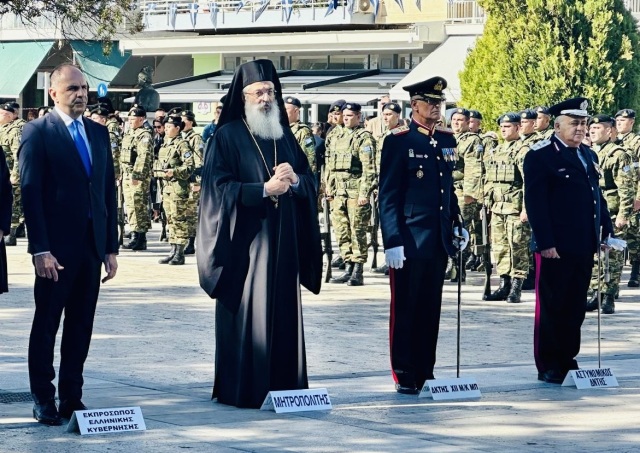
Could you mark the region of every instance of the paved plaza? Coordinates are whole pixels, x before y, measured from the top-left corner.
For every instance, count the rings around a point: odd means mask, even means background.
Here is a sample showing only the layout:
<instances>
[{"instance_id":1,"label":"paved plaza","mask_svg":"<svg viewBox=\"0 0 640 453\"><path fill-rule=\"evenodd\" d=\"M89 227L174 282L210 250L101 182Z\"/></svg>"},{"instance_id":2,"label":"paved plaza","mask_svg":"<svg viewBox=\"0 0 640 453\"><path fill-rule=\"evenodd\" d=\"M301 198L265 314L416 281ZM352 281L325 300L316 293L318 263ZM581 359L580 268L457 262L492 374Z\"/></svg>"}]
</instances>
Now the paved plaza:
<instances>
[{"instance_id":1,"label":"paved plaza","mask_svg":"<svg viewBox=\"0 0 640 453\"><path fill-rule=\"evenodd\" d=\"M199 289L194 256L188 257L184 267L155 264L170 248L157 242L158 230L154 224L147 252L121 252L117 278L103 286L98 305L91 350L85 368L84 403L91 408L141 406L147 426L147 432L82 436L66 433L65 427L49 427L36 423L31 416L32 401L20 402L28 391L27 348L33 309L33 270L24 239L15 247L8 247L10 293L0 296L0 452L283 452L380 452L403 451L462 452L519 452L558 451L638 452L640 445L640 289L629 289L623 284L615 315L602 317L602 364L614 370L620 384L619 388L580 390L539 382L533 360L534 293L526 292L520 305L481 301L483 275L471 272L462 292L462 377L475 377L483 394L479 400L440 402L395 393L389 369L388 338L389 278L365 272L365 287L325 284L319 296L303 292L305 331L310 388L327 388L334 407L332 411L280 415L270 412L230 407L211 402L214 355L214 303ZM435 377L455 377L457 286L446 283ZM582 367L597 367L597 314L589 313L583 327L582 351L579 360Z\"/></svg>"}]
</instances>

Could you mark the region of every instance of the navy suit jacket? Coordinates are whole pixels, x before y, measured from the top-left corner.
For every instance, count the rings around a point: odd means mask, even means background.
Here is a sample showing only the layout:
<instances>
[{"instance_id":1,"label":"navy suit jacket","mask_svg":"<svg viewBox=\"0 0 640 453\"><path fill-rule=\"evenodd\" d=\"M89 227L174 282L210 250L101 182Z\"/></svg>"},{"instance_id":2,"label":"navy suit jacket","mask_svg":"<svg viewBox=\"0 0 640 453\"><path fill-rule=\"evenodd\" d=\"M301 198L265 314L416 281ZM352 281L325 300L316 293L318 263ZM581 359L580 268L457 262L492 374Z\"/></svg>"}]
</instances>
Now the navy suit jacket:
<instances>
[{"instance_id":1,"label":"navy suit jacket","mask_svg":"<svg viewBox=\"0 0 640 453\"><path fill-rule=\"evenodd\" d=\"M50 251L63 266L65 261L86 253L95 252L102 262L108 253L118 253L117 228L117 206L114 169L108 131L106 127L85 118L82 119L90 144L92 157L92 176L88 177L72 137L60 116L54 111L46 116L25 124L19 151L20 178L23 208L29 237L28 251L32 254ZM80 247L88 231L88 222L92 225L95 249L87 251Z\"/></svg>"},{"instance_id":2,"label":"navy suit jacket","mask_svg":"<svg viewBox=\"0 0 640 453\"><path fill-rule=\"evenodd\" d=\"M604 238L613 233L612 223L606 202L599 187L598 159L596 153L581 144L581 151L588 161L587 172L574 150L570 150L554 136L552 138L538 143L526 155L524 162L524 195L527 214L533 233L533 247L536 252L555 247L559 255L568 254L575 256L591 256L597 251L600 239ZM602 226L602 238L599 234Z\"/></svg>"}]
</instances>

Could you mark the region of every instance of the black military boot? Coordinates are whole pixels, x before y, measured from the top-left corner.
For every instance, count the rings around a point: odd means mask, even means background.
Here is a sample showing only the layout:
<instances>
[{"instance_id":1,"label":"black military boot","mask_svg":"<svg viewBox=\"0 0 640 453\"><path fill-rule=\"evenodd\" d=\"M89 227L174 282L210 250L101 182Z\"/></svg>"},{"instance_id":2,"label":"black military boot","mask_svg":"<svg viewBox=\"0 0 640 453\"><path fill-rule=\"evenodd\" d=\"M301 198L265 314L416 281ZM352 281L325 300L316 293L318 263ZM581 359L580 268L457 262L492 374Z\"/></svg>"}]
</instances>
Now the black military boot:
<instances>
[{"instance_id":1,"label":"black military boot","mask_svg":"<svg viewBox=\"0 0 640 453\"><path fill-rule=\"evenodd\" d=\"M363 264L361 263L356 263L351 277L347 282L348 287L349 286L362 286L363 284Z\"/></svg>"},{"instance_id":2,"label":"black military boot","mask_svg":"<svg viewBox=\"0 0 640 453\"><path fill-rule=\"evenodd\" d=\"M130 232L123 234L124 238L129 239L133 238L132 237L133 232L132 231L128 231Z\"/></svg>"},{"instance_id":3,"label":"black military boot","mask_svg":"<svg viewBox=\"0 0 640 453\"><path fill-rule=\"evenodd\" d=\"M349 281L353 273L354 269L354 263L349 262L346 268L346 269L344 273L337 277L333 278L330 279L330 283L345 283Z\"/></svg>"},{"instance_id":4,"label":"black military boot","mask_svg":"<svg viewBox=\"0 0 640 453\"><path fill-rule=\"evenodd\" d=\"M131 234L131 239L127 244L123 245L123 248L128 249L132 249L137 245L138 241L138 233L134 231L132 231Z\"/></svg>"},{"instance_id":5,"label":"black military boot","mask_svg":"<svg viewBox=\"0 0 640 453\"><path fill-rule=\"evenodd\" d=\"M639 287L640 285L639 276L640 278L640 262L638 261L632 261L632 266L630 278L628 283L628 287Z\"/></svg>"},{"instance_id":6,"label":"black military boot","mask_svg":"<svg viewBox=\"0 0 640 453\"><path fill-rule=\"evenodd\" d=\"M615 312L615 307L614 296L610 294L605 294L603 300L601 311L602 314L614 314Z\"/></svg>"},{"instance_id":7,"label":"black military boot","mask_svg":"<svg viewBox=\"0 0 640 453\"><path fill-rule=\"evenodd\" d=\"M195 237L189 237L187 246L185 248L184 254L187 255L191 255L195 254Z\"/></svg>"},{"instance_id":8,"label":"black military boot","mask_svg":"<svg viewBox=\"0 0 640 453\"><path fill-rule=\"evenodd\" d=\"M387 264L386 263L382 265L377 267L377 268L371 270L372 273L379 274L383 274L388 275L389 273L389 268Z\"/></svg>"},{"instance_id":9,"label":"black military boot","mask_svg":"<svg viewBox=\"0 0 640 453\"><path fill-rule=\"evenodd\" d=\"M507 298L507 303L521 303L521 293L523 285L524 280L521 278L513 278L511 285L511 289Z\"/></svg>"},{"instance_id":10,"label":"black military boot","mask_svg":"<svg viewBox=\"0 0 640 453\"><path fill-rule=\"evenodd\" d=\"M184 249L185 251L185 245L176 245L175 253L173 257L169 262L168 264L171 265L183 265L185 262Z\"/></svg>"},{"instance_id":11,"label":"black military boot","mask_svg":"<svg viewBox=\"0 0 640 453\"><path fill-rule=\"evenodd\" d=\"M535 269L529 269L528 275L527 276L522 285L522 290L531 290L535 289Z\"/></svg>"},{"instance_id":12,"label":"black military boot","mask_svg":"<svg viewBox=\"0 0 640 453\"><path fill-rule=\"evenodd\" d=\"M343 258L339 255L337 257L332 260L331 265L332 268L340 268L340 266L344 266L344 262ZM344 269L344 267L341 268Z\"/></svg>"},{"instance_id":13,"label":"black military boot","mask_svg":"<svg viewBox=\"0 0 640 453\"><path fill-rule=\"evenodd\" d=\"M591 297L587 302L586 307L586 312L590 312L595 311L598 309L598 292L594 291Z\"/></svg>"},{"instance_id":14,"label":"black military boot","mask_svg":"<svg viewBox=\"0 0 640 453\"><path fill-rule=\"evenodd\" d=\"M16 229L16 237L19 238L25 238L26 236L26 232L25 223L23 222L19 224L19 225Z\"/></svg>"},{"instance_id":15,"label":"black military boot","mask_svg":"<svg viewBox=\"0 0 640 453\"><path fill-rule=\"evenodd\" d=\"M484 300L491 301L503 301L507 300L507 298L511 290L511 277L508 275L500 275L500 285L498 289L488 296L484 298Z\"/></svg>"},{"instance_id":16,"label":"black military boot","mask_svg":"<svg viewBox=\"0 0 640 453\"><path fill-rule=\"evenodd\" d=\"M171 244L171 247L170 252L168 256L159 260L158 263L161 264L167 264L172 260L175 255L176 251L176 246L175 244Z\"/></svg>"},{"instance_id":17,"label":"black military boot","mask_svg":"<svg viewBox=\"0 0 640 453\"><path fill-rule=\"evenodd\" d=\"M147 245L146 232L141 232L143 233L136 233L137 237L136 242L131 248L131 250L138 251L142 251L147 249Z\"/></svg>"},{"instance_id":18,"label":"black military boot","mask_svg":"<svg viewBox=\"0 0 640 453\"><path fill-rule=\"evenodd\" d=\"M10 228L10 232L9 235L5 237L5 245L8 246L15 246L17 245L16 232L16 228Z\"/></svg>"},{"instance_id":19,"label":"black military boot","mask_svg":"<svg viewBox=\"0 0 640 453\"><path fill-rule=\"evenodd\" d=\"M465 264L465 269L471 271L475 270L477 266L477 262L478 258L475 254L471 253Z\"/></svg>"}]
</instances>

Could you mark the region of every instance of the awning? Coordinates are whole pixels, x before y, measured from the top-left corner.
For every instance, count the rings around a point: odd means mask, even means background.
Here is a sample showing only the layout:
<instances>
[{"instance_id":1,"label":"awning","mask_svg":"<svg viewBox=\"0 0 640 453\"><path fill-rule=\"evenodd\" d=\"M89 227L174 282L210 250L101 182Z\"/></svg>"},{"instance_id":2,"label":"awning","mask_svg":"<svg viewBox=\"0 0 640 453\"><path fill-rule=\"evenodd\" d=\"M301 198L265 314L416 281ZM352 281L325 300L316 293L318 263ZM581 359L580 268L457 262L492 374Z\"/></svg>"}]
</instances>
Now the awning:
<instances>
[{"instance_id":1,"label":"awning","mask_svg":"<svg viewBox=\"0 0 640 453\"><path fill-rule=\"evenodd\" d=\"M50 50L54 41L29 41L27 42L4 42L0 44L0 60L2 63L2 70L0 73L0 98L18 98L29 80L36 71L38 67Z\"/></svg>"},{"instance_id":2,"label":"awning","mask_svg":"<svg viewBox=\"0 0 640 453\"><path fill-rule=\"evenodd\" d=\"M118 43L112 43L111 48L111 52L107 55L104 54L104 50L101 42L91 41L71 41L71 46L74 52L75 58L85 75L91 90L96 90L100 83L104 83L108 85L115 77L131 55L131 52L125 52L123 56L119 51Z\"/></svg>"},{"instance_id":3,"label":"awning","mask_svg":"<svg viewBox=\"0 0 640 453\"><path fill-rule=\"evenodd\" d=\"M458 102L461 97L461 91L459 77L459 73L463 68L469 49L473 47L478 37L477 36L451 36L440 46L430 54L414 69L410 73L391 89L390 93L391 99L409 101L409 94L401 88L431 78L429 77L440 76L447 80L448 86L445 91L448 102Z\"/></svg>"}]
</instances>

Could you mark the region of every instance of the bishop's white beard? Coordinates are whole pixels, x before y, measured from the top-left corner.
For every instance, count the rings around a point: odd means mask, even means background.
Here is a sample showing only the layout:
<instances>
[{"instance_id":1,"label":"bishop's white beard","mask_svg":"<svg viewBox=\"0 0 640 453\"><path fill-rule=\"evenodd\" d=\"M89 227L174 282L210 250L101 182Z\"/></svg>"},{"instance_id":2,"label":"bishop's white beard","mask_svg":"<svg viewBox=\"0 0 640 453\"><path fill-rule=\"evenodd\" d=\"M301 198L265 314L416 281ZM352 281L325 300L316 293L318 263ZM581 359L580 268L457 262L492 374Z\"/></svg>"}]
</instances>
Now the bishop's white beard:
<instances>
[{"instance_id":1,"label":"bishop's white beard","mask_svg":"<svg viewBox=\"0 0 640 453\"><path fill-rule=\"evenodd\" d=\"M284 134L283 128L280 122L280 112L278 104L276 101L269 103L270 108L265 112L262 105L246 102L244 106L245 114L247 123L252 133L263 139L280 139Z\"/></svg>"}]
</instances>

